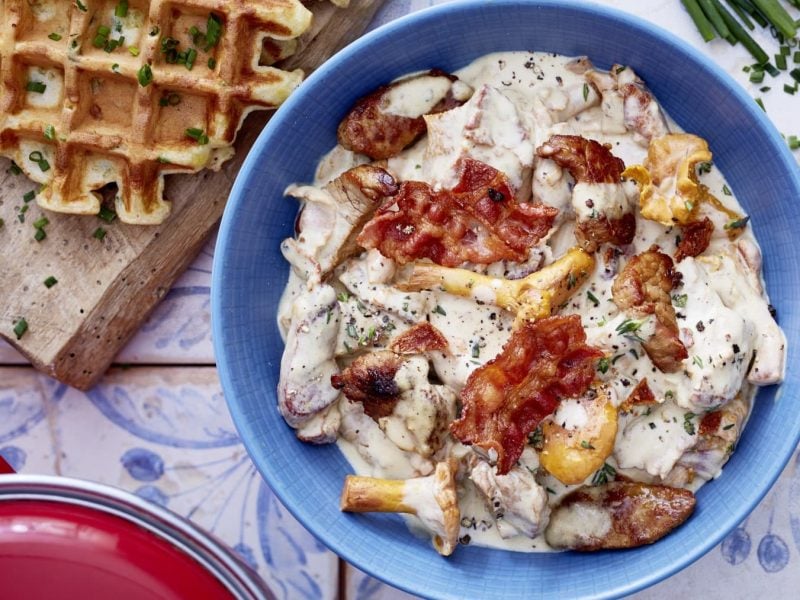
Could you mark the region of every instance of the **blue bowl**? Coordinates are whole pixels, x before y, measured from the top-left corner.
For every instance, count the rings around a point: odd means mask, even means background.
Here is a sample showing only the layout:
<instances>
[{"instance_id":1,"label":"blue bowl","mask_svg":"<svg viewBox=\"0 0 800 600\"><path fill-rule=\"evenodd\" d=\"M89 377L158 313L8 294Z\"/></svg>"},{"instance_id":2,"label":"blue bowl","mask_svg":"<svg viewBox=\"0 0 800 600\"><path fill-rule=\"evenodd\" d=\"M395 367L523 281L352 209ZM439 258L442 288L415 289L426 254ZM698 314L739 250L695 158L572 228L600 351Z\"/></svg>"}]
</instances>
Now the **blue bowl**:
<instances>
[{"instance_id":1,"label":"blue bowl","mask_svg":"<svg viewBox=\"0 0 800 600\"><path fill-rule=\"evenodd\" d=\"M646 81L672 117L686 130L703 136L747 212L764 252L764 267L770 296L789 340L798 339L800 316L792 307L800 286L800 263L795 259L800 172L780 136L750 97L695 50L666 32L630 16L598 6L570 2L497 0L450 3L405 17L367 35L332 58L297 90L263 130L240 172L227 205L217 243L212 280L213 333L219 372L227 401L242 438L258 469L289 510L326 545L353 565L410 593L438 598L613 597L631 593L671 576L714 547L755 507L779 475L800 438L800 415L796 399L800 374L797 346L789 344L787 378L781 389L762 389L741 443L720 478L701 489L695 514L687 524L652 546L627 551L594 553L522 554L464 546L447 559L436 556L428 541L415 538L397 516L340 514L337 506L343 478L352 470L335 446L316 447L299 443L276 411L276 388L283 345L276 324L276 309L289 270L279 251L279 241L292 234L297 204L282 195L288 183L311 181L317 160L335 144L336 125L357 98L402 74L432 67L455 70L484 53L505 50L542 50L568 55L586 55L605 69L615 62L631 65Z\"/></svg>"}]
</instances>

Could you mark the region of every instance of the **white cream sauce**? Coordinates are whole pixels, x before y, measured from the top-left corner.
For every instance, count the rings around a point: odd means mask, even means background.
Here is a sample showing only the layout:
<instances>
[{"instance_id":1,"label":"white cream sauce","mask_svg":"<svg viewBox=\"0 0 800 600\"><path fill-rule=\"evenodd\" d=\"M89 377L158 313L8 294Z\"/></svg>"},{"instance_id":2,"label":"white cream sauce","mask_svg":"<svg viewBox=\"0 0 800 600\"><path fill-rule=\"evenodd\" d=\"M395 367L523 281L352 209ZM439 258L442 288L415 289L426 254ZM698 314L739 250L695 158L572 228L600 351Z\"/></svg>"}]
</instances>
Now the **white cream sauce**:
<instances>
[{"instance_id":1,"label":"white cream sauce","mask_svg":"<svg viewBox=\"0 0 800 600\"><path fill-rule=\"evenodd\" d=\"M698 476L686 486L696 490L706 477L718 475L728 455L721 451L706 460L693 453L703 412L730 402L740 390L746 406L753 395L751 383L763 385L781 381L786 340L770 315L760 273L760 253L749 227L735 244L728 241L723 227L728 219L710 208L704 210L716 225L713 242L703 256L677 264L684 285L672 292L682 339L690 353L681 371L667 375L654 367L637 338L653 334L654 319L639 319L636 335L620 333L621 326L630 319L615 306L610 289L614 279L630 257L658 244L663 252L673 255L680 230L637 217L636 235L632 245L606 260L601 248L595 271L559 313L581 315L589 343L601 348L609 358L608 368L597 377L612 386L616 404L624 401L639 381L646 378L659 404L620 416L615 450L606 462L630 477L649 482L668 477L682 458L713 461L697 469ZM637 204L638 195L631 185L575 185L570 175L550 160L534 160L534 150L553 134L577 134L605 143L628 165L641 164L647 155L647 140L624 127L625 109L620 98L598 94L572 59L547 53L510 52L485 55L455 74L475 92L462 107L426 117L429 135L387 163L398 180L418 180L445 187L455 183L455 163L465 155L488 163L504 172L528 202L532 198L561 209L557 226L537 253L549 264L574 244L574 220L590 219L595 209L615 218ZM434 378L458 393L471 373L499 353L509 337L514 315L491 305L492 289L477 301L437 291L418 293L401 292L392 286L393 264L373 266L365 255L339 268L334 286L380 315L389 315L394 328L428 320L449 339L450 353L435 352L429 357ZM357 473L379 477L406 478L430 474L434 463L399 447L358 406L341 399L342 433L338 445ZM542 532L546 525L546 514L535 539L520 535L504 540L481 493L464 473L458 494L462 515L461 540L466 542L517 551L548 551ZM400 115L418 114L439 101L447 90L441 78L418 78L412 86L398 87L384 109ZM320 162L314 185L318 187L366 159L337 147ZM518 467L534 472L552 507L573 488L538 470L537 454L528 446ZM700 179L729 208L744 213L721 175L715 166ZM577 520L585 530L566 533L601 536L609 527L608 517L582 505ZM558 410L558 419L571 428L584 427L589 416L580 405L566 400ZM287 327L288 306L305 292L302 279L293 273L279 309L282 331ZM357 335L373 326L355 317L349 299L339 299L344 316L353 315ZM451 439L446 450L450 456L466 457L472 450ZM335 353L342 354L347 331L340 334ZM681 130L667 118L671 132ZM504 272L508 265L488 270ZM755 352L754 368L747 373Z\"/></svg>"}]
</instances>

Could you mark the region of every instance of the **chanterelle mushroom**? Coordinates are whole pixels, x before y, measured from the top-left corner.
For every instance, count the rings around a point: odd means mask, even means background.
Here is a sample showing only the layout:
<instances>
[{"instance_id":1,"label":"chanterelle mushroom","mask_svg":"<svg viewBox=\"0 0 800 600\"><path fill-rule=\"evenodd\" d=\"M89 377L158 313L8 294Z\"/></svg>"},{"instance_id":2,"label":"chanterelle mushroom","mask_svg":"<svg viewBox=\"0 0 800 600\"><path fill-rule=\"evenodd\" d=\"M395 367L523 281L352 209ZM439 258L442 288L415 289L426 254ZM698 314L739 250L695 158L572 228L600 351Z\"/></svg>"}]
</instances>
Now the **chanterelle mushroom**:
<instances>
[{"instance_id":1,"label":"chanterelle mushroom","mask_svg":"<svg viewBox=\"0 0 800 600\"><path fill-rule=\"evenodd\" d=\"M457 500L455 475L456 471L455 461L440 462L431 476L402 480L394 480L348 475L345 480L339 509L346 512L387 512L411 514L417 516L431 533L434 547L442 556L449 556L455 549L460 529L460 511Z\"/></svg>"}]
</instances>

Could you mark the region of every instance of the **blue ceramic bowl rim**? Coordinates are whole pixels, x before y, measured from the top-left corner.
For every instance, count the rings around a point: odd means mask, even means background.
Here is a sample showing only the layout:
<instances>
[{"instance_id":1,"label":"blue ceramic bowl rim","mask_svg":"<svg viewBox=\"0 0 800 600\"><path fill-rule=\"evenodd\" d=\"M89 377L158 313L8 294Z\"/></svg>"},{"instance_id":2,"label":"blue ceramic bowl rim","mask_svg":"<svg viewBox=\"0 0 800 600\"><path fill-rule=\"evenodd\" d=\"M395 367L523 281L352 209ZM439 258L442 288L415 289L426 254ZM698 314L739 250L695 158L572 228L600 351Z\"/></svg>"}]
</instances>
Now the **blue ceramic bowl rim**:
<instances>
[{"instance_id":1,"label":"blue ceramic bowl rim","mask_svg":"<svg viewBox=\"0 0 800 600\"><path fill-rule=\"evenodd\" d=\"M800 196L800 170L778 131L743 88L696 49L672 34L639 18L612 8L569 0L458 0L424 9L397 19L363 36L339 52L313 73L276 113L259 136L244 163L233 186L222 220L215 250L211 291L212 331L219 376L233 420L252 459L275 493L298 520L332 550L366 572L410 593L424 595L432 590L421 589L409 578L400 579L377 571L355 559L350 559L346 541L331 537L326 529L295 511L267 461L261 459L243 408L237 401L235 387L229 364L229 349L225 342L226 315L223 306L223 273L220 265L225 262L230 241L236 234L235 213L261 155L272 141L273 133L285 122L292 119L293 113L325 78L372 46L379 46L381 40L399 35L422 22L435 21L463 11L494 9L501 10L505 7L567 8L617 22L621 27L635 29L683 54L710 77L739 103L768 135L776 154L773 158L781 163L793 190ZM617 597L633 593L669 577L701 557L714 547L757 506L775 482L800 441L800 420L780 448L767 476L761 480L765 485L724 519L717 522L718 532L674 559L670 564L636 580L628 580L623 573L612 589L603 590L594 597ZM443 590L434 590L444 596L448 593ZM777 394L786 394L782 387Z\"/></svg>"}]
</instances>

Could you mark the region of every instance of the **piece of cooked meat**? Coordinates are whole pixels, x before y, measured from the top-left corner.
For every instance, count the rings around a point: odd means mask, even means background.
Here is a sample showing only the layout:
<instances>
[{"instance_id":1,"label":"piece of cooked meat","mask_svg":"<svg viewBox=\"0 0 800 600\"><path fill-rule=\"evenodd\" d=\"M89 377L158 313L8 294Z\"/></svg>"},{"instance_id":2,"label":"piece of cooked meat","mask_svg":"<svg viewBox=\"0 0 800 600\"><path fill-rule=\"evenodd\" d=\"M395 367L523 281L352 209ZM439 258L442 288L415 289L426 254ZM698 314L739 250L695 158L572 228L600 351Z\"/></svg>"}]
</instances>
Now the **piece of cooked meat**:
<instances>
[{"instance_id":1,"label":"piece of cooked meat","mask_svg":"<svg viewBox=\"0 0 800 600\"><path fill-rule=\"evenodd\" d=\"M413 354L422 354L433 350L444 351L449 351L449 347L448 342L444 335L435 327L426 321L415 325L405 332L399 335L393 339L390 345L390 350L395 353L400 355Z\"/></svg>"},{"instance_id":2,"label":"piece of cooked meat","mask_svg":"<svg viewBox=\"0 0 800 600\"><path fill-rule=\"evenodd\" d=\"M573 135L554 135L537 149L537 156L553 160L560 167L568 170L576 182L572 192L572 200L577 218L575 234L580 246L593 253L603 242L618 245L629 244L634 238L636 227L633 202L622 185L621 176L625 166L622 160L614 156L608 147L596 141Z\"/></svg>"},{"instance_id":3,"label":"piece of cooked meat","mask_svg":"<svg viewBox=\"0 0 800 600\"><path fill-rule=\"evenodd\" d=\"M453 267L469 262L476 264L490 264L503 259L522 261L527 258L530 248L536 245L550 230L558 211L554 208L535 204L517 202L506 177L501 172L486 164L470 159L463 159L460 165L460 181L453 189L436 190L427 183L416 181L404 181L393 201L384 203L373 218L364 227L357 240L365 249L377 248L384 255L402 264L426 257L437 264Z\"/></svg>"},{"instance_id":4,"label":"piece of cooked meat","mask_svg":"<svg viewBox=\"0 0 800 600\"><path fill-rule=\"evenodd\" d=\"M675 253L675 259L678 263L687 257L695 257L701 254L707 249L714 231L714 223L706 216L702 221L692 221L686 224L681 227L681 239Z\"/></svg>"},{"instance_id":5,"label":"piece of cooked meat","mask_svg":"<svg viewBox=\"0 0 800 600\"><path fill-rule=\"evenodd\" d=\"M538 484L532 472L525 467L517 466L504 475L498 475L495 467L482 460L477 460L470 472L470 478L483 496L488 510L493 514L499 534L505 539L521 534L533 539L542 531L549 517L548 494L544 488Z\"/></svg>"},{"instance_id":6,"label":"piece of cooked meat","mask_svg":"<svg viewBox=\"0 0 800 600\"><path fill-rule=\"evenodd\" d=\"M279 410L288 424L295 429L300 428L326 409L339 397L339 392L329 385L331 376L338 371L334 356L340 318L340 312L335 290L331 286L322 284L315 287L297 298L293 307L291 324L287 334L285 351L282 356L277 394Z\"/></svg>"},{"instance_id":7,"label":"piece of cooked meat","mask_svg":"<svg viewBox=\"0 0 800 600\"><path fill-rule=\"evenodd\" d=\"M669 533L688 519L694 509L696 501L693 493L688 490L660 485L618 481L599 486L584 486L565 496L553 511L545 535L547 541L552 547L585 551L608 549L631 548L653 543Z\"/></svg>"},{"instance_id":8,"label":"piece of cooked meat","mask_svg":"<svg viewBox=\"0 0 800 600\"><path fill-rule=\"evenodd\" d=\"M460 418L451 424L449 431L463 443L480 449L497 467L497 474L507 474L520 456L528 436L544 417L552 413L562 398L574 397L583 394L596 376L596 361L603 356L602 352L586 344L586 335L578 315L545 317L534 321L524 321L515 330L501 353L489 362L472 373L461 393L462 409Z\"/></svg>"},{"instance_id":9,"label":"piece of cooked meat","mask_svg":"<svg viewBox=\"0 0 800 600\"><path fill-rule=\"evenodd\" d=\"M609 72L592 70L586 73L586 78L598 91L606 102L612 101L612 96L620 98L623 104L623 121L626 129L639 134L647 141L655 137L659 137L669 133L668 125L658 103L642 81L630 67L614 64Z\"/></svg>"},{"instance_id":10,"label":"piece of cooked meat","mask_svg":"<svg viewBox=\"0 0 800 600\"><path fill-rule=\"evenodd\" d=\"M401 391L395 377L403 363L403 359L394 353L387 351L378 351L368 353L358 357L344 370L331 376L330 381L333 388L341 391L349 400L363 403L365 413L372 418L376 419L390 415L399 399Z\"/></svg>"},{"instance_id":11,"label":"piece of cooked meat","mask_svg":"<svg viewBox=\"0 0 800 600\"><path fill-rule=\"evenodd\" d=\"M656 320L654 334L642 342L643 347L657 368L666 373L671 373L680 369L683 360L688 357L688 352L678 336L679 330L670 293L680 281L680 273L676 272L671 257L661 252L654 246L647 251L631 258L614 281L612 288L612 297L619 309L634 317L638 318L654 315Z\"/></svg>"},{"instance_id":12,"label":"piece of cooked meat","mask_svg":"<svg viewBox=\"0 0 800 600\"><path fill-rule=\"evenodd\" d=\"M305 279L322 280L345 260L361 251L355 240L364 225L371 218L383 199L396 193L398 187L391 175L383 169L369 165L360 165L345 172L321 189L311 186L289 186L285 193L305 202L297 220L297 235L282 242L281 249L285 257Z\"/></svg>"},{"instance_id":13,"label":"piece of cooked meat","mask_svg":"<svg viewBox=\"0 0 800 600\"><path fill-rule=\"evenodd\" d=\"M357 101L339 125L337 134L339 143L345 148L368 156L374 160L386 159L396 155L425 133L426 127L423 115L445 111L462 104L466 98L458 98L453 93L453 82L458 81L457 77L435 69L426 73L403 79L381 87ZM420 93L427 84L429 93L420 99Z\"/></svg>"},{"instance_id":14,"label":"piece of cooked meat","mask_svg":"<svg viewBox=\"0 0 800 600\"><path fill-rule=\"evenodd\" d=\"M539 157L552 159L560 166L568 170L576 182L597 183L620 183L621 175L625 168L624 162L613 155L608 147L596 141L575 135L552 135L549 140L537 148L536 152Z\"/></svg>"}]
</instances>

